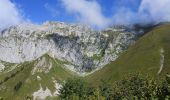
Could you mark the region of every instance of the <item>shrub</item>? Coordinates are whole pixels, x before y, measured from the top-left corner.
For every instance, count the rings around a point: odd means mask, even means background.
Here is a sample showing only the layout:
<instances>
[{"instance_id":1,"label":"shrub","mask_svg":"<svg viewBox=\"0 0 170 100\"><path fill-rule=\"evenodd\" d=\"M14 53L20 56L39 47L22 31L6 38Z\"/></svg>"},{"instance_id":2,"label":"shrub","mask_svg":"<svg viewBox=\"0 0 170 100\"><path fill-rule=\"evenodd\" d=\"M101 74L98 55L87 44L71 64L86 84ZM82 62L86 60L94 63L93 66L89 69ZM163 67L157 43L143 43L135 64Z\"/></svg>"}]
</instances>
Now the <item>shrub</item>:
<instances>
[{"instance_id":1,"label":"shrub","mask_svg":"<svg viewBox=\"0 0 170 100\"><path fill-rule=\"evenodd\" d=\"M21 81L17 83L14 88L15 91L18 91L22 85L22 82Z\"/></svg>"},{"instance_id":2,"label":"shrub","mask_svg":"<svg viewBox=\"0 0 170 100\"><path fill-rule=\"evenodd\" d=\"M164 80L158 81L157 81L148 77L142 77L142 76L138 74L135 74L128 76L128 78L125 78L112 84L112 85L108 83L110 82L104 81L102 81L102 83L100 86L94 87L91 86L83 80L79 79L70 79L66 81L60 91L60 98L66 100L136 100L140 99L145 100L170 100L170 78L168 77L167 76Z\"/></svg>"}]
</instances>

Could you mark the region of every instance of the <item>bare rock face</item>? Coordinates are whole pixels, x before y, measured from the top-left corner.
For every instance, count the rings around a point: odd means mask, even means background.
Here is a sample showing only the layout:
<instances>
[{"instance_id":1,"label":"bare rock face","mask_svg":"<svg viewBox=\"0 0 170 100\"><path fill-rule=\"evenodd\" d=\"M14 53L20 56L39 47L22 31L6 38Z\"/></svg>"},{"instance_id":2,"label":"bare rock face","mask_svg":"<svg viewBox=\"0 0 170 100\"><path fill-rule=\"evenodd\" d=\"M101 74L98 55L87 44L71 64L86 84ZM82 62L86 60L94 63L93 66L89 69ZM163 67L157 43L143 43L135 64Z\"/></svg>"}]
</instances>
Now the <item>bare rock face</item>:
<instances>
[{"instance_id":1,"label":"bare rock face","mask_svg":"<svg viewBox=\"0 0 170 100\"><path fill-rule=\"evenodd\" d=\"M117 27L108 28L102 31L96 31L85 26L79 25L71 25L59 22L48 22L41 25L27 24L23 24L11 27L7 29L2 31L0 37L0 61L4 61L12 63L21 63L27 61L32 61L39 58L44 55L47 54L53 58L66 62L68 63L63 65L67 68L80 74L85 74L85 72L94 71L102 67L107 64L111 61L113 61L118 58L121 53L128 48L128 46L133 44L135 41L135 33L130 30L126 27L121 26Z\"/></svg>"}]
</instances>

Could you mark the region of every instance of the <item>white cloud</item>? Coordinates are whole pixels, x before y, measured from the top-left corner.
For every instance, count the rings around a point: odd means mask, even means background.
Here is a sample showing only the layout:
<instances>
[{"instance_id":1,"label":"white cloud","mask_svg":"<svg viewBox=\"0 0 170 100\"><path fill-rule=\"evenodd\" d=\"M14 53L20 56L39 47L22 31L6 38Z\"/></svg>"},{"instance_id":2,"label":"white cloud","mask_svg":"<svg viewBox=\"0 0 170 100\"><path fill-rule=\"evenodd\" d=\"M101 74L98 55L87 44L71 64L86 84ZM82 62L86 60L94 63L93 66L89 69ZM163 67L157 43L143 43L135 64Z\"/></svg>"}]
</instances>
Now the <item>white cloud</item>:
<instances>
[{"instance_id":1,"label":"white cloud","mask_svg":"<svg viewBox=\"0 0 170 100\"><path fill-rule=\"evenodd\" d=\"M85 0L62 0L62 2L64 5L64 6L68 12L72 13L77 14L78 18L78 22L79 21L85 24L86 24L100 28L102 28L108 25L109 23L109 19L105 17L102 13L101 7L97 2L93 0L94 1L90 0L92 1L87 0L89 1Z\"/></svg>"},{"instance_id":2,"label":"white cloud","mask_svg":"<svg viewBox=\"0 0 170 100\"><path fill-rule=\"evenodd\" d=\"M142 0L140 6L139 4L139 8L137 12L135 12L131 10L128 8L124 7L120 7L118 11L113 15L112 22L113 22L117 24L121 24L126 23L124 24L137 23L148 23L152 22L153 23L157 23L166 21L170 21L170 0Z\"/></svg>"},{"instance_id":3,"label":"white cloud","mask_svg":"<svg viewBox=\"0 0 170 100\"><path fill-rule=\"evenodd\" d=\"M148 13L148 17L149 15L151 20L152 18L154 22L169 21L170 21L170 0L142 0L139 10L139 13L144 14L142 13L146 12Z\"/></svg>"},{"instance_id":4,"label":"white cloud","mask_svg":"<svg viewBox=\"0 0 170 100\"><path fill-rule=\"evenodd\" d=\"M13 3L9 0L0 0L0 30L10 26L13 25L17 24L23 21L22 18L22 17L19 11L15 5L14 3Z\"/></svg>"},{"instance_id":5,"label":"white cloud","mask_svg":"<svg viewBox=\"0 0 170 100\"><path fill-rule=\"evenodd\" d=\"M157 23L161 22L170 21L170 0L142 0L137 9L139 10L135 11L128 7L124 6L124 2L126 6L126 3L132 3L132 1L134 6L138 5L139 1L139 0L125 0L120 2L123 6L119 6L114 9L114 13L112 17L106 18L102 12L102 8L97 1L98 0L62 0L63 4L67 11L71 13L78 14L78 19L79 21L92 26L96 26L100 28L103 27L105 27L111 24L125 24L144 23Z\"/></svg>"}]
</instances>

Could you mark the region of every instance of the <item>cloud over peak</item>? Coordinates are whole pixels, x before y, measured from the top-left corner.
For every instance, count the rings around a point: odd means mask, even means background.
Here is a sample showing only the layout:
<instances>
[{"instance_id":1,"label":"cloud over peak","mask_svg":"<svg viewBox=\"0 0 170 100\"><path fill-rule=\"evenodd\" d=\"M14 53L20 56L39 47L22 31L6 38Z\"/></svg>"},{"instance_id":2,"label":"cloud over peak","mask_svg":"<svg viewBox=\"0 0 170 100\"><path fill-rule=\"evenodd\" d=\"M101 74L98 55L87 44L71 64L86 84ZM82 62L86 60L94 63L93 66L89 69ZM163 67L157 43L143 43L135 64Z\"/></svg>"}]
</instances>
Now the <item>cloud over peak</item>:
<instances>
[{"instance_id":1,"label":"cloud over peak","mask_svg":"<svg viewBox=\"0 0 170 100\"><path fill-rule=\"evenodd\" d=\"M139 8L139 13L144 14L142 13L147 13L148 17L154 21L155 22L170 21L170 0L142 0L141 4Z\"/></svg>"},{"instance_id":2,"label":"cloud over peak","mask_svg":"<svg viewBox=\"0 0 170 100\"><path fill-rule=\"evenodd\" d=\"M107 26L111 24L127 24L146 23L144 24L151 23L157 23L166 21L170 21L170 0L121 0L117 0L118 5L113 9L114 11L111 15L113 16L111 17L106 17L102 12L102 10L103 6L98 3L97 0L74 0L74 3L73 0L61 0L64 5L65 8L68 12L73 13L78 15L79 21L87 24L92 26L96 26L100 28L103 27ZM134 5L129 6L131 2ZM134 8L138 10L131 9ZM139 6L138 4L139 2Z\"/></svg>"},{"instance_id":3,"label":"cloud over peak","mask_svg":"<svg viewBox=\"0 0 170 100\"><path fill-rule=\"evenodd\" d=\"M103 15L101 7L98 2L93 0L94 1L90 0L92 1L82 0L61 0L66 10L70 13L76 14L77 18L77 19L79 22L100 28L107 26L109 23L109 19L107 18Z\"/></svg>"},{"instance_id":4,"label":"cloud over peak","mask_svg":"<svg viewBox=\"0 0 170 100\"><path fill-rule=\"evenodd\" d=\"M140 4L137 11L130 10L128 7L120 7L118 11L113 16L113 22L116 23L123 23L127 24L142 23L146 24L149 23L153 23L157 24L155 23L170 21L170 0L141 0ZM136 2L138 1L133 1Z\"/></svg>"}]
</instances>

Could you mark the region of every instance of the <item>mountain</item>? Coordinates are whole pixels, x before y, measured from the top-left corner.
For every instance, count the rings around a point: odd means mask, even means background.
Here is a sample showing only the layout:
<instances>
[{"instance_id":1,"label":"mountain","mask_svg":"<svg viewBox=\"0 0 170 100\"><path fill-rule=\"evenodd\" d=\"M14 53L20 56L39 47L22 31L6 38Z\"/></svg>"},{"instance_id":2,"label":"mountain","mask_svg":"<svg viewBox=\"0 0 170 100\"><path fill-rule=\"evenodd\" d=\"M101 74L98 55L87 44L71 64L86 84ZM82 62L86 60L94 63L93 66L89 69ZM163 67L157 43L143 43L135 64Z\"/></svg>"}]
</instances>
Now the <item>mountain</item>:
<instances>
[{"instance_id":1,"label":"mountain","mask_svg":"<svg viewBox=\"0 0 170 100\"><path fill-rule=\"evenodd\" d=\"M136 32L130 28L122 25L118 26L113 26L100 31L95 30L82 25L61 23L62 22L48 22L41 25L37 25L28 23L12 26L4 30L0 34L0 97L2 96L3 99L11 100L18 100L29 99L29 97L36 99L44 99L49 96L55 99L57 95L62 82L67 79L71 77L78 77L90 74L100 69L110 62L116 60L122 52L124 52L129 46L134 44L136 40L137 36Z\"/></svg>"},{"instance_id":2,"label":"mountain","mask_svg":"<svg viewBox=\"0 0 170 100\"><path fill-rule=\"evenodd\" d=\"M99 69L110 62L115 60L123 51L127 49L129 45L132 45L135 41L136 34L132 30L128 30L128 27L119 26L119 27L108 28L104 30L100 31L96 31L85 26L81 25L71 24L67 24L59 22L47 22L42 25L36 25L27 23L25 24L21 24L16 26L12 26L9 28L2 31L0 37L0 61L3 61L11 63L22 63L26 61L33 61L46 54L53 58L56 58L62 61L67 62L64 66L73 71L81 75L85 75L88 72L93 71Z\"/></svg>"},{"instance_id":3,"label":"mountain","mask_svg":"<svg viewBox=\"0 0 170 100\"><path fill-rule=\"evenodd\" d=\"M170 28L169 30L170 24L168 23L164 23L166 24L160 24L152 28L149 32L144 35L138 40L136 42L133 46L129 47L128 50L121 54L119 58L112 62L106 65L105 67L98 71L86 77L88 81L89 81L94 84L100 84L101 79L102 80L106 80L112 83L113 82L116 80L118 80L124 77L128 74L130 73L134 73L138 72L145 76L146 75L150 76L159 80L162 76L169 76L170 72L170 46L169 48L170 40Z\"/></svg>"},{"instance_id":4,"label":"mountain","mask_svg":"<svg viewBox=\"0 0 170 100\"><path fill-rule=\"evenodd\" d=\"M57 99L58 94L59 90L62 86L62 84L66 79L76 77L81 77L89 82L93 85L99 85L102 80L106 80L111 83L115 81L120 79L130 73L139 72L144 74L142 75L150 75L156 78L167 75L170 69L168 68L169 64L169 53L170 49L168 45L169 45L169 38L170 32L169 28L170 24L163 24L156 26L149 25L145 26L135 25L125 26L121 25L117 26L112 26L103 30L99 31L92 29L82 25L61 23L62 22L48 22L41 25L36 25L27 23L11 27L2 31L0 37L0 98L3 98L5 100L22 100L31 98L40 100L49 99ZM144 33L147 31L149 33Z\"/></svg>"}]
</instances>

